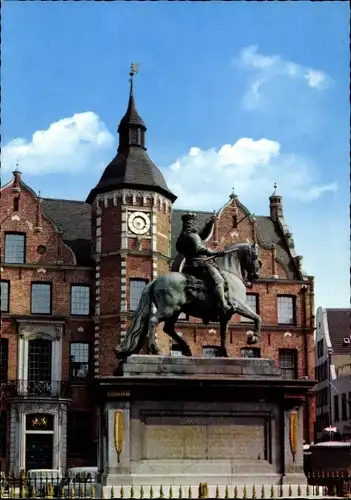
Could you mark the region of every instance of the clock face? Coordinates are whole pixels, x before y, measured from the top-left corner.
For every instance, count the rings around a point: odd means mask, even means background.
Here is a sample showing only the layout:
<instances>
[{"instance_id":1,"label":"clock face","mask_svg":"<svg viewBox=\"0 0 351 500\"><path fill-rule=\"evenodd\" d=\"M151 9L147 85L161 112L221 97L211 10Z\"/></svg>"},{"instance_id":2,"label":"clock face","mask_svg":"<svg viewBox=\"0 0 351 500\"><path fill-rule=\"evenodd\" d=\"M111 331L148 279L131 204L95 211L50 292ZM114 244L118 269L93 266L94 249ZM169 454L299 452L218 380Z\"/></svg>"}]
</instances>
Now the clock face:
<instances>
[{"instance_id":1,"label":"clock face","mask_svg":"<svg viewBox=\"0 0 351 500\"><path fill-rule=\"evenodd\" d=\"M147 233L149 231L150 227L150 219L148 215L142 212L134 212L130 214L128 221L128 225L131 232L138 235Z\"/></svg>"}]
</instances>

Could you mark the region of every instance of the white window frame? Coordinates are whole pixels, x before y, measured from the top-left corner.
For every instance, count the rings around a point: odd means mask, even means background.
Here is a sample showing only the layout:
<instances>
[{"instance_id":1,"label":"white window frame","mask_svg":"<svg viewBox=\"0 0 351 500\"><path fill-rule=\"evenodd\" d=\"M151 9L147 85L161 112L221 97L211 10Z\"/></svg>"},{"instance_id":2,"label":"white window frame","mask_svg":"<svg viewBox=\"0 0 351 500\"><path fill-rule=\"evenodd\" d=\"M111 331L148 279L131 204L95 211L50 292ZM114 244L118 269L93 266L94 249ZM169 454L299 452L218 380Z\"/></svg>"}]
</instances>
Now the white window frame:
<instances>
[{"instance_id":1,"label":"white window frame","mask_svg":"<svg viewBox=\"0 0 351 500\"><path fill-rule=\"evenodd\" d=\"M247 306L248 304L251 309L253 309L256 314L259 314L259 294L253 293L247 293L246 296L246 300ZM240 322L243 323L253 323L253 320L248 318L243 317L245 316L240 316ZM248 300L248 297L253 298L251 297L255 298L255 308L253 308L251 307L250 300Z\"/></svg>"},{"instance_id":2,"label":"white window frame","mask_svg":"<svg viewBox=\"0 0 351 500\"><path fill-rule=\"evenodd\" d=\"M26 257L26 234L10 232L5 234L4 257L4 263L15 264L21 264L25 263ZM9 258L8 254L14 252L9 252L12 246L15 250L16 255ZM10 239L16 240L11 242Z\"/></svg>"},{"instance_id":3,"label":"white window frame","mask_svg":"<svg viewBox=\"0 0 351 500\"><path fill-rule=\"evenodd\" d=\"M10 309L10 281L8 280L1 280L1 292L0 305L0 309L2 313L8 313ZM3 307L5 303L6 307Z\"/></svg>"},{"instance_id":4,"label":"white window frame","mask_svg":"<svg viewBox=\"0 0 351 500\"><path fill-rule=\"evenodd\" d=\"M51 315L52 313L52 283L50 282L32 282L31 285L31 304L30 302L31 308L31 314L36 314ZM33 299L34 295L33 292L37 289L39 292L40 288L45 286L48 287L49 291L49 310L40 310L40 308L37 309L39 310L34 310L33 305L34 301ZM42 291L45 288L41 288Z\"/></svg>"},{"instance_id":5,"label":"white window frame","mask_svg":"<svg viewBox=\"0 0 351 500\"><path fill-rule=\"evenodd\" d=\"M82 284L72 284L71 287L70 313L73 316L89 316L90 312L90 286Z\"/></svg>"},{"instance_id":6,"label":"white window frame","mask_svg":"<svg viewBox=\"0 0 351 500\"><path fill-rule=\"evenodd\" d=\"M296 297L289 295L277 295L277 320L279 325L296 325ZM286 310L290 309L291 306L291 318L288 318L287 313L286 315ZM281 312L281 308L284 310Z\"/></svg>"},{"instance_id":7,"label":"white window frame","mask_svg":"<svg viewBox=\"0 0 351 500\"><path fill-rule=\"evenodd\" d=\"M130 278L129 283L129 308L130 312L135 312L137 308L143 291L145 287L148 283L148 280L143 278ZM138 294L133 296L133 294L137 290L138 290ZM135 285L139 286L139 289L138 288L134 288Z\"/></svg>"}]
</instances>

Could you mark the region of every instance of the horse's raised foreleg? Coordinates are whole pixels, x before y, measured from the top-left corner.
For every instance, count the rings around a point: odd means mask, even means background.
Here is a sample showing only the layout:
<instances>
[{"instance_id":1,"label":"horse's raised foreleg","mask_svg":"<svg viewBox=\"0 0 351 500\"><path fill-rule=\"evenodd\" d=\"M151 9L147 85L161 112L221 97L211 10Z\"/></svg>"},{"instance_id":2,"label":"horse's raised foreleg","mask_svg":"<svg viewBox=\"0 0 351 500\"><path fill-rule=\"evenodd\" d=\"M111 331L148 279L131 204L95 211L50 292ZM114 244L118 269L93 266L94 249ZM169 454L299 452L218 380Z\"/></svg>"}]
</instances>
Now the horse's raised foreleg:
<instances>
[{"instance_id":1,"label":"horse's raised foreleg","mask_svg":"<svg viewBox=\"0 0 351 500\"><path fill-rule=\"evenodd\" d=\"M237 300L235 304L235 313L239 314L244 317L253 320L255 325L255 332L247 334L247 344L251 345L252 344L256 344L260 339L260 334L261 320L260 316L255 313L247 304L239 300Z\"/></svg>"},{"instance_id":2,"label":"horse's raised foreleg","mask_svg":"<svg viewBox=\"0 0 351 500\"><path fill-rule=\"evenodd\" d=\"M169 318L165 320L163 331L171 337L180 347L183 355L186 356L192 356L190 348L184 339L179 336L175 329L175 324L178 318L179 314L179 312Z\"/></svg>"},{"instance_id":3,"label":"horse's raised foreleg","mask_svg":"<svg viewBox=\"0 0 351 500\"><path fill-rule=\"evenodd\" d=\"M221 349L221 356L224 357L228 357L227 349L226 347L227 343L228 323L230 319L232 313L230 313L230 316L226 315L220 316L219 320L220 322L220 329Z\"/></svg>"}]
</instances>

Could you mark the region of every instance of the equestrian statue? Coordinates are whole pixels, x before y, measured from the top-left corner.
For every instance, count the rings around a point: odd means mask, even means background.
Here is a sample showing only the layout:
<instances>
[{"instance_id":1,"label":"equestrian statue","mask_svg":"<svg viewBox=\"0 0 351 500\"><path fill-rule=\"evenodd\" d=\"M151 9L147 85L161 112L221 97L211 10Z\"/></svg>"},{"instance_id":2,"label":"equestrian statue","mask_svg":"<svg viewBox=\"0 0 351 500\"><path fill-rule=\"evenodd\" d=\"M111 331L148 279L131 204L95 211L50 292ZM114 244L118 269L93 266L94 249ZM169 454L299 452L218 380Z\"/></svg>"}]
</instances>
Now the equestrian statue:
<instances>
[{"instance_id":1,"label":"equestrian statue","mask_svg":"<svg viewBox=\"0 0 351 500\"><path fill-rule=\"evenodd\" d=\"M204 242L211 233L215 218L214 216L199 232L196 226L196 214L188 212L182 216L182 231L176 242L176 249L182 257L182 264L177 271L160 276L145 286L128 332L120 345L113 349L117 358L122 361L131 355L139 353L146 345L150 354L158 354L155 336L158 323L164 322L163 331L171 337L179 346L183 355L192 356L191 351L186 341L174 329L180 313L201 319L205 325L211 322L220 322L221 355L227 358L226 341L228 324L233 314L238 314L254 321L254 332L248 332L247 343L251 345L259 342L261 318L246 304L246 288L259 278L261 262L259 260L257 245L249 243L234 244L224 250L218 251L207 248Z\"/></svg>"}]
</instances>

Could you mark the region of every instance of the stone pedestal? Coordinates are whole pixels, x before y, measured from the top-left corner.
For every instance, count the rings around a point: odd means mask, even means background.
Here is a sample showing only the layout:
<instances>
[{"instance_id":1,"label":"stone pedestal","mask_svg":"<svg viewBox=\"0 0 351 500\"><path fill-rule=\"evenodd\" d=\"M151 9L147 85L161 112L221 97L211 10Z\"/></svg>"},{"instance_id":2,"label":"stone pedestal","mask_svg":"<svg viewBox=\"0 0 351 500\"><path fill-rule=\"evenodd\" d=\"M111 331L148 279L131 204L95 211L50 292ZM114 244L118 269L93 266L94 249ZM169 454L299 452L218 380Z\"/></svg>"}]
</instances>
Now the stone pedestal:
<instances>
[{"instance_id":1,"label":"stone pedestal","mask_svg":"<svg viewBox=\"0 0 351 500\"><path fill-rule=\"evenodd\" d=\"M303 470L301 400L313 384L309 381L287 381L282 379L272 360L239 358L198 358L147 356L132 356L124 365L121 377L99 377L100 411L101 419L99 464L103 485L122 485L167 486L172 485L195 486L204 481L211 485L225 485L302 484L306 482Z\"/></svg>"}]
</instances>

